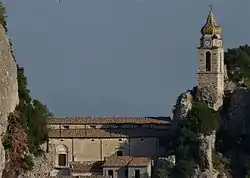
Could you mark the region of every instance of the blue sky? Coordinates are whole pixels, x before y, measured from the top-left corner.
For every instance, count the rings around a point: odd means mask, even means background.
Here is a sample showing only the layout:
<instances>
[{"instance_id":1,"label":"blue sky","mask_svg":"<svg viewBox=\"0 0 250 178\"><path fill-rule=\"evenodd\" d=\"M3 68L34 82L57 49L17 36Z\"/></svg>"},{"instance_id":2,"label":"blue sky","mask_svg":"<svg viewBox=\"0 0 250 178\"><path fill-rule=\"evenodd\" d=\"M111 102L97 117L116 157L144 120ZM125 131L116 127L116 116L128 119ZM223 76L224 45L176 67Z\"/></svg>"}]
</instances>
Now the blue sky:
<instances>
[{"instance_id":1,"label":"blue sky","mask_svg":"<svg viewBox=\"0 0 250 178\"><path fill-rule=\"evenodd\" d=\"M218 23L222 26L225 48L237 47L242 44L250 43L250 10L250 0L241 2L224 0L212 0L208 1L192 0L187 1L177 0L63 0L59 3L55 0L3 0L6 6L8 17L9 34L13 42L15 54L19 63L24 67L32 95L47 105L55 115L65 116L76 115L117 116L169 116L179 94L196 85L196 48L199 42L200 35L200 29L205 22L209 4L213 4Z\"/></svg>"}]
</instances>

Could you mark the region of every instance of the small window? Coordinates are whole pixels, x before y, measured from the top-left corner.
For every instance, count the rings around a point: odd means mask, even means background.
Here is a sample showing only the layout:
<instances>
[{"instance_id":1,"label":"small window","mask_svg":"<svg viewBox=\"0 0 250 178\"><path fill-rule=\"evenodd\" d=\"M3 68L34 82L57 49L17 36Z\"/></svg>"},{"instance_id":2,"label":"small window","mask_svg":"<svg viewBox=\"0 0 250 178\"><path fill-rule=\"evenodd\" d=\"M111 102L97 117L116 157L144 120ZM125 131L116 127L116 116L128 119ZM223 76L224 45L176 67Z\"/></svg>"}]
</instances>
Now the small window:
<instances>
[{"instance_id":1,"label":"small window","mask_svg":"<svg viewBox=\"0 0 250 178\"><path fill-rule=\"evenodd\" d=\"M114 177L113 176L113 170L108 170L108 176Z\"/></svg>"},{"instance_id":2,"label":"small window","mask_svg":"<svg viewBox=\"0 0 250 178\"><path fill-rule=\"evenodd\" d=\"M123 156L123 151L117 151L117 156Z\"/></svg>"},{"instance_id":3,"label":"small window","mask_svg":"<svg viewBox=\"0 0 250 178\"><path fill-rule=\"evenodd\" d=\"M119 139L119 141L122 141L122 139Z\"/></svg>"},{"instance_id":4,"label":"small window","mask_svg":"<svg viewBox=\"0 0 250 178\"><path fill-rule=\"evenodd\" d=\"M141 138L141 142L145 141L143 140L145 139Z\"/></svg>"},{"instance_id":5,"label":"small window","mask_svg":"<svg viewBox=\"0 0 250 178\"><path fill-rule=\"evenodd\" d=\"M65 126L67 125L63 126L64 129L69 129L69 126Z\"/></svg>"},{"instance_id":6,"label":"small window","mask_svg":"<svg viewBox=\"0 0 250 178\"><path fill-rule=\"evenodd\" d=\"M135 178L140 178L140 170L136 169L138 170L135 170Z\"/></svg>"},{"instance_id":7,"label":"small window","mask_svg":"<svg viewBox=\"0 0 250 178\"><path fill-rule=\"evenodd\" d=\"M96 140L93 139L90 141L94 142Z\"/></svg>"},{"instance_id":8,"label":"small window","mask_svg":"<svg viewBox=\"0 0 250 178\"><path fill-rule=\"evenodd\" d=\"M128 178L128 169L126 169L125 172L125 177Z\"/></svg>"}]
</instances>

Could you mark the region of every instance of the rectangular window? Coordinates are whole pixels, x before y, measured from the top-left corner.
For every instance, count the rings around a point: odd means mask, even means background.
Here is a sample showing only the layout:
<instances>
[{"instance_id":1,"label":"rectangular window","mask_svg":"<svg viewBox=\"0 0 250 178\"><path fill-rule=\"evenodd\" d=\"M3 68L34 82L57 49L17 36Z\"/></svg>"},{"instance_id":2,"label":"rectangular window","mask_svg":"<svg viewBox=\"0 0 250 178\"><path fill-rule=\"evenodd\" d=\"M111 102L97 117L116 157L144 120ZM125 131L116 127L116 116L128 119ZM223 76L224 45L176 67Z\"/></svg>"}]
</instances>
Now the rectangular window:
<instances>
[{"instance_id":1,"label":"rectangular window","mask_svg":"<svg viewBox=\"0 0 250 178\"><path fill-rule=\"evenodd\" d=\"M135 170L135 178L140 178L140 170L136 169L138 170Z\"/></svg>"},{"instance_id":2,"label":"rectangular window","mask_svg":"<svg viewBox=\"0 0 250 178\"><path fill-rule=\"evenodd\" d=\"M108 176L113 177L113 170L108 170Z\"/></svg>"},{"instance_id":3,"label":"rectangular window","mask_svg":"<svg viewBox=\"0 0 250 178\"><path fill-rule=\"evenodd\" d=\"M125 172L125 177L128 178L128 169L126 169Z\"/></svg>"},{"instance_id":4,"label":"rectangular window","mask_svg":"<svg viewBox=\"0 0 250 178\"><path fill-rule=\"evenodd\" d=\"M65 126L67 125L63 126L64 129L69 129L69 126Z\"/></svg>"},{"instance_id":5,"label":"rectangular window","mask_svg":"<svg viewBox=\"0 0 250 178\"><path fill-rule=\"evenodd\" d=\"M117 151L117 156L123 156L123 151Z\"/></svg>"}]
</instances>

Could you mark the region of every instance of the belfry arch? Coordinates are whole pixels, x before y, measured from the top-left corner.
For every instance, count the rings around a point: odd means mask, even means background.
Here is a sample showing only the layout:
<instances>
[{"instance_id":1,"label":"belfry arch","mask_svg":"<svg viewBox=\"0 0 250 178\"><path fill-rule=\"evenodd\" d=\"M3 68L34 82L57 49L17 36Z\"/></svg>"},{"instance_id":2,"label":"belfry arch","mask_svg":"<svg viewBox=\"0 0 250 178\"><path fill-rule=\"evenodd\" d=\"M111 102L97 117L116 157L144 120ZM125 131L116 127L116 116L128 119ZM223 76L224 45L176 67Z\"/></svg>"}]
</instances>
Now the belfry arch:
<instances>
[{"instance_id":1,"label":"belfry arch","mask_svg":"<svg viewBox=\"0 0 250 178\"><path fill-rule=\"evenodd\" d=\"M211 71L211 52L207 51L205 55L206 59L206 71Z\"/></svg>"}]
</instances>

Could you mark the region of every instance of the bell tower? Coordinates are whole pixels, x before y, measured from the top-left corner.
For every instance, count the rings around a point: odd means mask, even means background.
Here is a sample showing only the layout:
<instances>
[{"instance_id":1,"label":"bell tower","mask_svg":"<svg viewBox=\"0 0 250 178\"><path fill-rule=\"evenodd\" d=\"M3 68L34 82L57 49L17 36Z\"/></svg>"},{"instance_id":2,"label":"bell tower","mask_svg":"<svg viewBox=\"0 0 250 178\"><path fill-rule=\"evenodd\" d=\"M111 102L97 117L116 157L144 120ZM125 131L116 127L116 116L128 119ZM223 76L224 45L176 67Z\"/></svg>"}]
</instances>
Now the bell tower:
<instances>
[{"instance_id":1,"label":"bell tower","mask_svg":"<svg viewBox=\"0 0 250 178\"><path fill-rule=\"evenodd\" d=\"M212 107L217 110L223 103L224 87L224 52L221 34L221 28L216 22L215 17L212 12L212 8L211 6L209 11L205 25L201 28L201 32L202 36L200 40L200 44L198 48L197 74L197 87L202 91L206 92L209 96L209 103L211 103Z\"/></svg>"}]
</instances>

